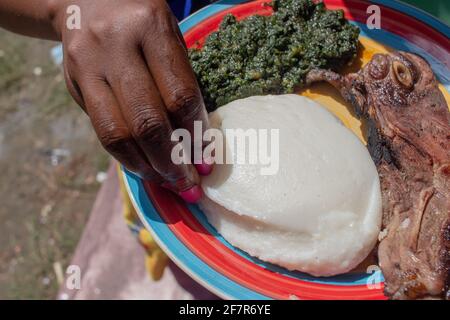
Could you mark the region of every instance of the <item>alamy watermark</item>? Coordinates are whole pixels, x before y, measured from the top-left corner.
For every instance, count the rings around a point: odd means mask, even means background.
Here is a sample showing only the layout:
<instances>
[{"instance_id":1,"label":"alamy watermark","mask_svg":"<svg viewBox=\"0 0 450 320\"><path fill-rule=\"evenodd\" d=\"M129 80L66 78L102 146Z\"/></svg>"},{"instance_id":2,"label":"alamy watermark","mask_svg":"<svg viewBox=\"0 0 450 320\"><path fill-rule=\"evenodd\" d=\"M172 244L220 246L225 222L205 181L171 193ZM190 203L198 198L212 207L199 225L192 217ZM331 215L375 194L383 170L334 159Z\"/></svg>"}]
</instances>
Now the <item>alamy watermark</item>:
<instances>
[{"instance_id":1,"label":"alamy watermark","mask_svg":"<svg viewBox=\"0 0 450 320\"><path fill-rule=\"evenodd\" d=\"M65 283L67 289L72 290L80 290L81 288L81 268L77 265L70 265L66 270L66 275L67 275Z\"/></svg>"},{"instance_id":2,"label":"alamy watermark","mask_svg":"<svg viewBox=\"0 0 450 320\"><path fill-rule=\"evenodd\" d=\"M71 5L67 7L66 12L68 16L66 20L66 26L68 30L77 30L81 29L81 8L77 5Z\"/></svg>"},{"instance_id":3,"label":"alamy watermark","mask_svg":"<svg viewBox=\"0 0 450 320\"><path fill-rule=\"evenodd\" d=\"M366 24L369 30L372 30L377 29L377 30L381 29L381 8L377 5L370 5L369 7L368 5L366 12L369 16L366 22Z\"/></svg>"},{"instance_id":4,"label":"alamy watermark","mask_svg":"<svg viewBox=\"0 0 450 320\"><path fill-rule=\"evenodd\" d=\"M366 287L371 290L376 289L381 289L382 287L383 281L383 277L382 272L379 266L375 265L371 265L367 267L366 273L370 274L366 281Z\"/></svg>"},{"instance_id":5,"label":"alamy watermark","mask_svg":"<svg viewBox=\"0 0 450 320\"><path fill-rule=\"evenodd\" d=\"M224 129L224 132L218 129L212 128L203 131L202 125L202 121L194 121L194 137L192 137L190 132L185 129L178 129L174 130L171 136L171 140L176 143L171 152L171 159L174 164L192 164L192 158L194 164L198 164L205 163L210 164L214 163L219 164L242 164L261 165L260 175L274 175L278 172L279 168L280 147L279 146L279 129L256 129L252 128L246 129Z\"/></svg>"},{"instance_id":6,"label":"alamy watermark","mask_svg":"<svg viewBox=\"0 0 450 320\"><path fill-rule=\"evenodd\" d=\"M66 12L67 16L66 21L66 26L68 30L77 30L81 29L81 8L77 5L72 4L67 7ZM377 5L371 5L367 7L366 12L368 16L366 23L368 29L372 30L377 29L381 29L381 8Z\"/></svg>"}]
</instances>

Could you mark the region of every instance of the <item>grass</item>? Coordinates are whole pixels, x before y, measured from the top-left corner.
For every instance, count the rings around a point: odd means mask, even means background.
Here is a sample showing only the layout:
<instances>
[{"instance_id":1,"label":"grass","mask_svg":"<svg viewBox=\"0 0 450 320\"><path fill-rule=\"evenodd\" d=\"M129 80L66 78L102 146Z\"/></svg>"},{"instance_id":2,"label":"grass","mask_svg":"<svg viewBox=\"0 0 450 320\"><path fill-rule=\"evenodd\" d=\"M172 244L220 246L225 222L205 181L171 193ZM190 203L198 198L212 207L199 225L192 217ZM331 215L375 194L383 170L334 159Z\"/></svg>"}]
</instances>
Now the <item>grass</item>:
<instances>
[{"instance_id":1,"label":"grass","mask_svg":"<svg viewBox=\"0 0 450 320\"><path fill-rule=\"evenodd\" d=\"M61 68L52 62L49 51L56 43L22 37L0 30L0 170L2 174L0 188L0 253L0 299L52 299L56 297L59 285L55 266L65 270L69 264L94 201L99 185L96 180L97 172L106 170L109 163L109 157L100 146L86 116L74 102L66 90ZM62 148L69 151L68 156L63 158L58 165L52 165L50 159L51 149ZM38 67L40 72L34 72Z\"/></svg>"}]
</instances>

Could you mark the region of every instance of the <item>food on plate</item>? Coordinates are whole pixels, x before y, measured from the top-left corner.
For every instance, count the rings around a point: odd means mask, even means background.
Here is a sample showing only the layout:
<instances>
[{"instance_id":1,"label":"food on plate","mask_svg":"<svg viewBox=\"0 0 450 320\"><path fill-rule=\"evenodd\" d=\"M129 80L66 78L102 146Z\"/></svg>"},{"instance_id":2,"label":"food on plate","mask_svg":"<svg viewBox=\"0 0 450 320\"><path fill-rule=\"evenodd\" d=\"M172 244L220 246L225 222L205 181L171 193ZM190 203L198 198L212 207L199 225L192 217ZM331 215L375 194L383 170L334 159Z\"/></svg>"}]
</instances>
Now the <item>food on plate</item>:
<instances>
[{"instance_id":1,"label":"food on plate","mask_svg":"<svg viewBox=\"0 0 450 320\"><path fill-rule=\"evenodd\" d=\"M435 297L449 298L450 262L450 113L446 102L438 87L438 83L428 63L420 57L410 53L396 52L389 54L377 54L360 72L343 77L330 71L314 70L308 76L308 82L327 81L338 89L346 100L354 105L358 114L368 120L369 130L368 147L375 162L380 176L383 201L383 234L378 250L379 262L386 281L385 292L389 297L396 299L409 299Z\"/></svg>"},{"instance_id":2,"label":"food on plate","mask_svg":"<svg viewBox=\"0 0 450 320\"><path fill-rule=\"evenodd\" d=\"M213 111L218 107L234 100L255 95L293 93L296 87L303 86L306 73L312 68L323 68L337 70L352 61L357 53L359 29L348 22L345 18L342 10L326 10L324 3L315 3L310 0L275 0L271 3L274 13L270 16L255 15L238 22L233 15L225 16L218 31L211 34L201 49L190 49L189 54L192 65L198 79L208 111Z\"/></svg>"},{"instance_id":3,"label":"food on plate","mask_svg":"<svg viewBox=\"0 0 450 320\"><path fill-rule=\"evenodd\" d=\"M329 276L347 272L364 260L376 243L381 223L381 192L376 168L364 144L332 114L319 104L299 95L253 96L234 101L210 114L211 127L220 129L225 135L225 152L232 154L233 163L216 165L211 175L202 179L202 186L206 196L200 205L208 220L226 240L235 246L260 259L277 264L291 270L299 270L317 276ZM274 174L261 174L261 169L267 167L267 162L257 161L252 164L248 161L237 163L237 150L250 150L250 137L247 141L247 149L229 139L234 129L249 130L279 130L278 141L269 133L270 140L267 144L270 153L279 150L278 169ZM268 146L278 142L279 149Z\"/></svg>"}]
</instances>

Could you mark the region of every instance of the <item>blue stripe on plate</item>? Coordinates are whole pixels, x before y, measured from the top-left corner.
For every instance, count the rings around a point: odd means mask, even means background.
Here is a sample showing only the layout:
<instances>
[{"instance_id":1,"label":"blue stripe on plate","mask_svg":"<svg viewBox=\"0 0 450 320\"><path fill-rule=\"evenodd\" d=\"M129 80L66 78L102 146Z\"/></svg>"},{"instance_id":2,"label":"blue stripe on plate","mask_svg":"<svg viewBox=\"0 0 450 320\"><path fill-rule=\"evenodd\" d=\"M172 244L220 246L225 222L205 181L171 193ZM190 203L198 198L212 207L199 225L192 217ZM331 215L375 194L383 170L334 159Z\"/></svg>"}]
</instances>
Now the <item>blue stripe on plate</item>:
<instances>
[{"instance_id":1,"label":"blue stripe on plate","mask_svg":"<svg viewBox=\"0 0 450 320\"><path fill-rule=\"evenodd\" d=\"M305 273L294 271L290 271L282 267L269 263L260 260L247 254L247 253L233 246L218 233L214 227L210 224L202 211L195 205L188 205L189 209L206 230L211 234L225 246L237 254L251 262L264 268L271 271L276 272L285 276L297 279L304 281L330 285L348 286L361 285L366 285L370 280L372 284L383 282L384 280L381 274L376 276L372 273L349 273L337 276L323 278L311 276Z\"/></svg>"},{"instance_id":2,"label":"blue stripe on plate","mask_svg":"<svg viewBox=\"0 0 450 320\"><path fill-rule=\"evenodd\" d=\"M182 269L196 280L214 293L223 298L240 299L256 299L261 300L269 298L238 284L219 273L206 264L196 256L174 235L165 222L164 223L146 193L145 189L140 178L139 178L122 167L126 184L133 203L142 221L146 227L151 232L158 244L170 257Z\"/></svg>"}]
</instances>

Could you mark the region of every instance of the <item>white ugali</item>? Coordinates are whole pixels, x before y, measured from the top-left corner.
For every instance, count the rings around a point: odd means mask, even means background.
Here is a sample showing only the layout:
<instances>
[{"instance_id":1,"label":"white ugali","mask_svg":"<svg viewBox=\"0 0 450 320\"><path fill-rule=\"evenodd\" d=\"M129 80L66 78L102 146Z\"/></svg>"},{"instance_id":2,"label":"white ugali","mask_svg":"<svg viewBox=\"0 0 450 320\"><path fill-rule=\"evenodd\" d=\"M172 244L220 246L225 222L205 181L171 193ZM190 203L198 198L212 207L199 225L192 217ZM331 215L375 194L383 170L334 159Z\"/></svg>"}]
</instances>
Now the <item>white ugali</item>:
<instances>
[{"instance_id":1,"label":"white ugali","mask_svg":"<svg viewBox=\"0 0 450 320\"><path fill-rule=\"evenodd\" d=\"M279 171L274 175L261 175L262 164L232 164L216 165L212 174L201 181L205 195L200 204L209 221L225 239L233 245L262 260L277 264L291 270L298 270L317 276L329 276L347 272L363 261L375 245L381 224L381 195L378 175L374 164L366 148L353 133L344 126L338 119L322 106L304 97L297 95L272 96L251 97L235 101L220 108L210 115L212 126L223 131L227 129L279 129Z\"/></svg>"}]
</instances>

